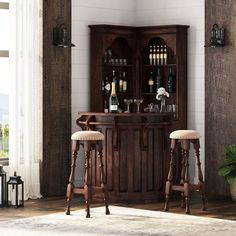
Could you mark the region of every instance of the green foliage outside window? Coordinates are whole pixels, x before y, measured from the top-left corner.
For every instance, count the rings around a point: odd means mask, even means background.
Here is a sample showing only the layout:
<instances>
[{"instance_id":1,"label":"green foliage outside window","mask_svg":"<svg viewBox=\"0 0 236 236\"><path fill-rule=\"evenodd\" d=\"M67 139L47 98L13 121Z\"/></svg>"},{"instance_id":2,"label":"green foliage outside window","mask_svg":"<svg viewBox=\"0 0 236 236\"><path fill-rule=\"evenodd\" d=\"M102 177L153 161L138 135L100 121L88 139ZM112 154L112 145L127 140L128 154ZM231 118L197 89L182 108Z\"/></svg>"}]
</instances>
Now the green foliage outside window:
<instances>
[{"instance_id":1,"label":"green foliage outside window","mask_svg":"<svg viewBox=\"0 0 236 236\"><path fill-rule=\"evenodd\" d=\"M6 125L0 124L0 158L8 158L9 156L9 126L7 123Z\"/></svg>"}]
</instances>

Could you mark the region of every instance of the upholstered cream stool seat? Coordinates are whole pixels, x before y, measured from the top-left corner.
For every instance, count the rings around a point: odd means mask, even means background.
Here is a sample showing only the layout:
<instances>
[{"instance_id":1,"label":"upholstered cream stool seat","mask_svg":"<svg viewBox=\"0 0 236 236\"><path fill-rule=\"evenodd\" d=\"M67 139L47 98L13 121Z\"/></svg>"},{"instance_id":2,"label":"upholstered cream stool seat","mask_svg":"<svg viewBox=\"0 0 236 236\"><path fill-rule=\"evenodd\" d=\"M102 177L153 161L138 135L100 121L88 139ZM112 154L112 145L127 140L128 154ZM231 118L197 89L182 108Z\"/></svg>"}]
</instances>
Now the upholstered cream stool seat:
<instances>
[{"instance_id":1,"label":"upholstered cream stool seat","mask_svg":"<svg viewBox=\"0 0 236 236\"><path fill-rule=\"evenodd\" d=\"M86 207L86 217L90 217L90 203L94 194L98 198L102 198L105 203L105 210L106 208L105 214L110 214L108 206L108 193L105 182L104 177L104 168L102 159L103 155L102 150L102 140L104 140L104 136L101 132L95 131L79 131L72 134L71 138L72 142L72 156L71 173L69 178L69 182L67 188L67 209L66 214L69 215L70 213L70 204L74 193L75 194L80 194L84 195ZM81 145L84 147L85 157L85 175L84 186L80 187L74 187L75 176L76 160L79 149ZM93 149L96 150L97 156L100 162L101 178L101 186L91 186L91 173L90 166L92 162L90 157L92 157L91 152Z\"/></svg>"},{"instance_id":2,"label":"upholstered cream stool seat","mask_svg":"<svg viewBox=\"0 0 236 236\"><path fill-rule=\"evenodd\" d=\"M172 139L199 139L201 137L199 133L197 131L193 130L175 130L177 131L173 131L170 135L169 137Z\"/></svg>"},{"instance_id":3,"label":"upholstered cream stool seat","mask_svg":"<svg viewBox=\"0 0 236 236\"><path fill-rule=\"evenodd\" d=\"M71 137L71 140L88 140L86 141L93 140L104 140L104 136L101 132L95 131L78 131L74 133L73 133Z\"/></svg>"},{"instance_id":4,"label":"upholstered cream stool seat","mask_svg":"<svg viewBox=\"0 0 236 236\"><path fill-rule=\"evenodd\" d=\"M202 200L203 205L202 210L206 210L205 203L205 185L203 180L203 176L201 168L200 155L200 144L199 140L201 136L197 131L193 130L176 130L171 133L169 137L170 137L171 141L170 153L171 157L169 171L166 183L165 194L166 192L166 200L164 210L169 211L169 199L171 194L173 190L176 191L180 191L182 194L182 202L181 206L186 209L186 213L190 213L189 201L190 197L190 190L198 190L201 192ZM198 175L199 183L194 185L195 184L190 184L189 163L189 151L191 142L194 148L197 161L198 169ZM173 184L174 168L174 162L175 154L178 154L177 147L177 143L180 143L181 151L182 155L181 166L181 177L179 185Z\"/></svg>"}]
</instances>

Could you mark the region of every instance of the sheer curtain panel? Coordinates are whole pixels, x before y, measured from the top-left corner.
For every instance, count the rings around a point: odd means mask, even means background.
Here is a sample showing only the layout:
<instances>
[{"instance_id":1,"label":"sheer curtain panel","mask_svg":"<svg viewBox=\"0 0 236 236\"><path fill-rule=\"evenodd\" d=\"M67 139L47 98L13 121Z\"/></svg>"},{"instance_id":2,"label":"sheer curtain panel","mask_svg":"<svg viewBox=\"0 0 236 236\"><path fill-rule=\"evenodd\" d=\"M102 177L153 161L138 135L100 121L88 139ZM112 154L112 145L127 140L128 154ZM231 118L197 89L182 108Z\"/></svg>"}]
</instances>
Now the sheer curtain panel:
<instances>
[{"instance_id":1,"label":"sheer curtain panel","mask_svg":"<svg viewBox=\"0 0 236 236\"><path fill-rule=\"evenodd\" d=\"M11 176L15 170L19 176L21 176L25 183L25 199L31 198L33 199L41 197L40 192L40 185L39 166L42 159L42 0L10 0L11 27L10 69L11 82L10 105L10 113L9 117L10 121L10 142L9 167Z\"/></svg>"}]
</instances>

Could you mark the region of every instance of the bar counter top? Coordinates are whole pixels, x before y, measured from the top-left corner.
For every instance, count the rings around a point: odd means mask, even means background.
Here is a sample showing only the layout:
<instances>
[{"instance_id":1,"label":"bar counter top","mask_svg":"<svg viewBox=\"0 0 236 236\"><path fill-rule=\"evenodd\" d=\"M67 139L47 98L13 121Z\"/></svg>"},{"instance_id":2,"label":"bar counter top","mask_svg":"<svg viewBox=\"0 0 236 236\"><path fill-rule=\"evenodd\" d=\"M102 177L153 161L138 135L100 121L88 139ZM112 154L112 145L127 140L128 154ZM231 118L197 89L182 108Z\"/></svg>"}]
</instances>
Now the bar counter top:
<instances>
[{"instance_id":1,"label":"bar counter top","mask_svg":"<svg viewBox=\"0 0 236 236\"><path fill-rule=\"evenodd\" d=\"M94 129L94 126L105 126L103 125L112 126L128 126L126 125L133 126L139 126L137 125L144 126L142 125L148 126L159 125L157 126L164 125L169 125L173 122L174 118L174 114L172 113L117 113L113 113L91 112L79 112L79 117L76 122L77 122L78 127L79 126L84 130L89 130Z\"/></svg>"},{"instance_id":2,"label":"bar counter top","mask_svg":"<svg viewBox=\"0 0 236 236\"><path fill-rule=\"evenodd\" d=\"M107 112L109 113L99 112L79 112L79 115L92 116L118 116L122 117L131 116L164 116L169 117L173 116L173 113L165 112L151 112L129 113L113 113Z\"/></svg>"}]
</instances>

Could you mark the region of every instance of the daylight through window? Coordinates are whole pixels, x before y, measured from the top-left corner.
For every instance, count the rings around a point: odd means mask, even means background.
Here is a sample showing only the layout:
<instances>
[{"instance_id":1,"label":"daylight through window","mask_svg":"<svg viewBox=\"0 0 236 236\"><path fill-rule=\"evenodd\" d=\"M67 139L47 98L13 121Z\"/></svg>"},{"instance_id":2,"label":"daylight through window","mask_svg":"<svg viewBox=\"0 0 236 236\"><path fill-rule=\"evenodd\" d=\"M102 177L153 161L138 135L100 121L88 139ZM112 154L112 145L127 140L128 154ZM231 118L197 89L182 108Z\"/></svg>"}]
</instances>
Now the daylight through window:
<instances>
[{"instance_id":1,"label":"daylight through window","mask_svg":"<svg viewBox=\"0 0 236 236\"><path fill-rule=\"evenodd\" d=\"M5 159L3 158L8 158L9 154L9 98L9 85L10 81L9 76L9 32L10 25L9 12L9 1L0 1L0 36L1 34L0 41L0 69L1 73L0 80L0 160Z\"/></svg>"}]
</instances>

